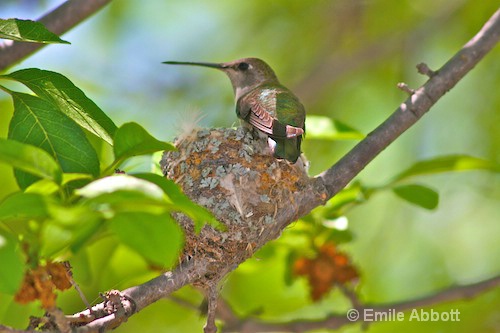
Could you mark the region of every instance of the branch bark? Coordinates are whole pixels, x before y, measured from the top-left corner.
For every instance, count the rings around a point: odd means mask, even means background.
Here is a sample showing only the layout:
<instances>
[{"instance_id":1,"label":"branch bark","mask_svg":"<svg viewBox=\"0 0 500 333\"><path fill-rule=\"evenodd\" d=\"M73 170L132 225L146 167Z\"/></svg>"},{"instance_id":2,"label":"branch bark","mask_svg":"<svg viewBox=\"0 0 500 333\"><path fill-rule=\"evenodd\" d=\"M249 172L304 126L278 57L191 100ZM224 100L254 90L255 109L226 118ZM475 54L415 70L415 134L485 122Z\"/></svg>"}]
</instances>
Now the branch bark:
<instances>
[{"instance_id":1,"label":"branch bark","mask_svg":"<svg viewBox=\"0 0 500 333\"><path fill-rule=\"evenodd\" d=\"M255 245L256 250L267 242L277 237L285 227L298 218L308 213L314 208L324 203L342 189L372 160L382 151L405 131L419 120L444 94L455 86L500 40L500 9L485 23L479 32L453 57L441 68L432 75L426 83L407 98L390 117L371 133L345 156L333 166L318 176L311 182L310 186L293 197L294 208L281 211L277 215L272 227L264 231ZM195 280L186 278L175 282L175 274L179 274L177 268L171 280L162 278L154 283L150 281L146 283L147 287L138 286L132 296L129 288L126 292L140 304L139 309L161 298L168 296L170 292ZM207 272L207 266L202 265L199 270L194 267L190 270L189 277L202 276ZM226 266L218 266L217 269L224 271L223 274L232 270L234 263L226 263ZM443 296L436 295L428 300L444 300ZM252 251L243 256L242 262L251 256ZM326 322L322 322L328 327L338 325ZM498 285L498 278L494 278L494 283ZM407 303L415 306L422 303ZM96 330L101 325L93 325ZM329 319L335 323L338 319Z\"/></svg>"},{"instance_id":2,"label":"branch bark","mask_svg":"<svg viewBox=\"0 0 500 333\"><path fill-rule=\"evenodd\" d=\"M100 332L117 327L130 316L183 286L194 282L210 273L217 272L219 277L226 274L252 255L254 251L279 235L283 229L298 218L308 213L316 207L324 203L342 189L373 159L405 131L419 120L444 94L455 86L500 40L500 9L486 23L480 31L452 58L436 72L428 71L433 74L425 84L419 88L401 104L391 116L333 166L310 181L303 190L292 194L290 207L279 212L269 229L264 230L250 251L246 249L237 255L237 261L229 261L209 262L194 258L175 269L141 285L127 289L121 294L127 303L120 315L112 309L107 312L102 310L107 308L110 302L106 301L93 307L94 314L87 310L70 317L87 318L90 322L72 331L79 332ZM402 310L406 306L420 306L431 302L455 299L451 295L463 295L467 294L448 291L445 296L439 294L428 297L426 301L419 300L398 305ZM333 317L321 323L322 327L338 327L340 319ZM476 286L469 288L478 292L488 289ZM318 328L317 323L299 330ZM497 286L499 281L498 277L489 282ZM0 326L0 332L11 332ZM467 287L461 291L468 291ZM106 313L99 317L99 313ZM342 324L348 319L344 318Z\"/></svg>"},{"instance_id":3,"label":"branch bark","mask_svg":"<svg viewBox=\"0 0 500 333\"><path fill-rule=\"evenodd\" d=\"M271 323L265 322L251 318L243 319L239 319L230 308L226 305L222 307L221 317L227 325L225 325L225 331L230 332L250 333L259 332L302 332L325 329L334 330L346 325L360 322L366 325L371 323L372 315L367 320L363 314L367 309L372 313L385 313L392 314L420 308L427 307L445 302L450 302L465 299L469 299L475 296L492 289L500 285L500 275L490 279L473 284L454 286L440 292L420 298L412 300L394 303L378 304L365 304L359 307L355 306L351 310L355 310L359 315L358 319L351 318L350 320L346 313L331 315L324 319L315 321L299 321L283 323Z\"/></svg>"},{"instance_id":4,"label":"branch bark","mask_svg":"<svg viewBox=\"0 0 500 333\"><path fill-rule=\"evenodd\" d=\"M330 198L343 188L376 156L411 126L417 122L442 96L456 85L500 40L500 9L487 21L483 27L464 47L430 78L423 86L418 89L383 123L333 166L319 176L323 181L328 190Z\"/></svg>"},{"instance_id":5,"label":"branch bark","mask_svg":"<svg viewBox=\"0 0 500 333\"><path fill-rule=\"evenodd\" d=\"M316 321L298 321L283 323L270 323L252 318L248 318L240 319L233 311L228 304L220 299L217 313L218 317L224 321L225 325L225 331L230 332L252 333L255 332L275 332L279 331L290 332L303 332L318 329L338 329L343 326L357 322L362 322L366 324L372 323L370 321L363 322L363 315L356 320L349 320L346 314L334 314L324 319ZM465 299L470 299L480 294L499 286L500 284L500 275L486 280L472 284L453 286L431 295L411 300L396 303L374 304L366 304L359 306L353 306L361 315L365 309L380 313L396 313L419 308L428 307L437 304ZM115 327L127 318L120 318L114 315L109 316L96 320L85 326L73 330L73 332L101 332L109 328ZM151 281L158 280L148 286L157 289L156 284L170 284L163 282L158 282L162 279L169 279L170 282L176 279L185 282L183 278L189 277L189 273L184 273L182 278L178 278L168 274L161 276ZM6 326L0 325L0 333L29 333L29 331L14 329ZM88 316L88 310L74 315L68 318L79 318ZM50 331L41 331L41 333L50 333ZM172 288L176 288L172 282ZM93 310L97 311L96 305Z\"/></svg>"},{"instance_id":6,"label":"branch bark","mask_svg":"<svg viewBox=\"0 0 500 333\"><path fill-rule=\"evenodd\" d=\"M112 0L68 0L56 9L37 20L39 22L45 25L46 28L57 35L61 35L68 31L109 3ZM47 45L45 44L21 42L16 41L0 49L0 72L12 66Z\"/></svg>"}]
</instances>

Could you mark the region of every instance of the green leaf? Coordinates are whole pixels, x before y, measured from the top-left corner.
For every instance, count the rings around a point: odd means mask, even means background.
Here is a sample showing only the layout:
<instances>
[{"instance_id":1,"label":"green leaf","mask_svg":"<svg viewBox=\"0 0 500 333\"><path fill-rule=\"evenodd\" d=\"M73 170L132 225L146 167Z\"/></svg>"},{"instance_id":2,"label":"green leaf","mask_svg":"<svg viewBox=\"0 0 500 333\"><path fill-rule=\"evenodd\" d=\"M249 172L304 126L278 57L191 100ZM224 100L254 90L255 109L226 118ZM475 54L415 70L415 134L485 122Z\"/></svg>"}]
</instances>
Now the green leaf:
<instances>
[{"instance_id":1,"label":"green leaf","mask_svg":"<svg viewBox=\"0 0 500 333\"><path fill-rule=\"evenodd\" d=\"M41 178L50 180L57 183L61 183L62 177L62 170L52 156L44 150L34 146L16 141L0 138L0 161L11 165L16 168L32 174Z\"/></svg>"},{"instance_id":2,"label":"green leaf","mask_svg":"<svg viewBox=\"0 0 500 333\"><path fill-rule=\"evenodd\" d=\"M114 139L114 146L115 164L119 164L126 159L133 156L149 154L162 150L174 150L176 149L171 143L160 141L149 134L146 130L136 123L130 122L122 125L116 132Z\"/></svg>"},{"instance_id":3,"label":"green leaf","mask_svg":"<svg viewBox=\"0 0 500 333\"><path fill-rule=\"evenodd\" d=\"M438 204L439 200L439 194L435 191L427 187L421 185L413 184L408 185L404 185L393 188L393 191L398 197L411 203L426 209L431 210L436 208Z\"/></svg>"},{"instance_id":4,"label":"green leaf","mask_svg":"<svg viewBox=\"0 0 500 333\"><path fill-rule=\"evenodd\" d=\"M323 218L328 219L334 219L340 217L348 208L366 201L364 189L359 182L354 182L345 188L329 200L324 207L318 207L317 210L322 212Z\"/></svg>"},{"instance_id":5,"label":"green leaf","mask_svg":"<svg viewBox=\"0 0 500 333\"><path fill-rule=\"evenodd\" d=\"M47 223L43 225L41 233L41 247L39 255L43 258L49 258L59 253L70 246L73 236L71 230L68 229L56 223Z\"/></svg>"},{"instance_id":6,"label":"green leaf","mask_svg":"<svg viewBox=\"0 0 500 333\"><path fill-rule=\"evenodd\" d=\"M90 181L93 179L92 178L89 174L75 173L67 173L63 174L63 179L62 183L65 184L67 184L71 182L84 180L86 181Z\"/></svg>"},{"instance_id":7,"label":"green leaf","mask_svg":"<svg viewBox=\"0 0 500 333\"><path fill-rule=\"evenodd\" d=\"M18 249L17 242L13 237L3 234L0 229L0 261L2 264L2 269L0 269L0 293L15 294L20 286L23 277L24 269L24 260Z\"/></svg>"},{"instance_id":8,"label":"green leaf","mask_svg":"<svg viewBox=\"0 0 500 333\"><path fill-rule=\"evenodd\" d=\"M61 111L83 128L112 145L114 136L117 128L113 122L102 110L65 76L55 72L33 68L16 71L2 77L12 79L24 84L40 97L55 104Z\"/></svg>"},{"instance_id":9,"label":"green leaf","mask_svg":"<svg viewBox=\"0 0 500 333\"><path fill-rule=\"evenodd\" d=\"M49 216L46 199L43 195L36 193L27 193L19 192L6 197L0 204L0 221L13 220L17 221L37 219L44 219Z\"/></svg>"},{"instance_id":10,"label":"green leaf","mask_svg":"<svg viewBox=\"0 0 500 333\"><path fill-rule=\"evenodd\" d=\"M138 213L122 213L115 216L110 222L110 228L119 238L122 242L137 252L149 261L162 266L170 267L177 262L180 250L183 244L183 235L181 229L172 219L168 214L157 215L137 212Z\"/></svg>"},{"instance_id":11,"label":"green leaf","mask_svg":"<svg viewBox=\"0 0 500 333\"><path fill-rule=\"evenodd\" d=\"M43 224L42 230L40 238L41 242L40 256L47 258L53 257L69 249L74 253L78 252L103 226L103 219L100 213L85 205L61 206L53 204L50 208L51 218Z\"/></svg>"},{"instance_id":12,"label":"green leaf","mask_svg":"<svg viewBox=\"0 0 500 333\"><path fill-rule=\"evenodd\" d=\"M210 211L192 201L185 195L177 184L171 180L161 176L151 173L143 173L139 174L134 174L134 176L151 182L159 186L170 199L175 209L182 212L188 216L194 221L196 232L199 232L205 223L207 223L212 226L221 230L224 230L224 225L217 220Z\"/></svg>"},{"instance_id":13,"label":"green leaf","mask_svg":"<svg viewBox=\"0 0 500 333\"><path fill-rule=\"evenodd\" d=\"M18 41L45 43L56 43L71 44L68 42L61 39L55 34L49 31L42 23L29 20L11 19L0 19L0 38L8 39Z\"/></svg>"},{"instance_id":14,"label":"green leaf","mask_svg":"<svg viewBox=\"0 0 500 333\"><path fill-rule=\"evenodd\" d=\"M448 172L452 172L472 170L487 170L495 172L500 172L500 166L490 161L466 155L450 155L448 156L442 156L427 160L419 161L395 177L391 183L395 183L415 176Z\"/></svg>"},{"instance_id":15,"label":"green leaf","mask_svg":"<svg viewBox=\"0 0 500 333\"><path fill-rule=\"evenodd\" d=\"M99 161L96 152L81 129L74 122L48 102L35 96L10 91L14 102L14 114L9 125L9 138L42 148L56 159L64 172L73 173L85 173L95 176L99 175ZM17 170L15 174L18 184L23 189L36 181L36 177Z\"/></svg>"},{"instance_id":16,"label":"green leaf","mask_svg":"<svg viewBox=\"0 0 500 333\"><path fill-rule=\"evenodd\" d=\"M193 202L185 195L175 183L158 175L145 173L132 176L124 174L118 174L97 180L75 191L77 194L89 199L86 204L94 207L109 216L123 212L147 212L153 214L160 214L170 212L181 212L185 214L193 220L195 224L195 230L199 231L206 222L222 231L225 227L219 222L215 218L209 211Z\"/></svg>"},{"instance_id":17,"label":"green leaf","mask_svg":"<svg viewBox=\"0 0 500 333\"><path fill-rule=\"evenodd\" d=\"M92 181L92 176L88 174L74 173L63 173L62 178L62 185L67 188L71 189L81 187ZM50 181L45 179L41 179L28 186L24 191L27 193L40 193L46 195L54 194L62 189L57 185Z\"/></svg>"},{"instance_id":18,"label":"green leaf","mask_svg":"<svg viewBox=\"0 0 500 333\"><path fill-rule=\"evenodd\" d=\"M24 189L25 194L26 193L36 193L46 195L51 195L56 193L61 190L61 187L53 182L49 180L45 179L41 179L36 181Z\"/></svg>"},{"instance_id":19,"label":"green leaf","mask_svg":"<svg viewBox=\"0 0 500 333\"><path fill-rule=\"evenodd\" d=\"M328 117L315 115L309 115L306 119L307 139L339 140L360 140L365 137L362 133L347 125L337 120Z\"/></svg>"},{"instance_id":20,"label":"green leaf","mask_svg":"<svg viewBox=\"0 0 500 333\"><path fill-rule=\"evenodd\" d=\"M88 199L85 204L104 214L104 216L109 218L121 212L148 212L154 214L160 214L174 210L173 205L167 201L162 189L150 182L123 174L118 174L97 180L74 192Z\"/></svg>"},{"instance_id":21,"label":"green leaf","mask_svg":"<svg viewBox=\"0 0 500 333\"><path fill-rule=\"evenodd\" d=\"M337 245L351 242L354 238L352 231L348 229L346 230L341 230L333 229L327 231L327 238L326 236L327 241L335 243Z\"/></svg>"},{"instance_id":22,"label":"green leaf","mask_svg":"<svg viewBox=\"0 0 500 333\"><path fill-rule=\"evenodd\" d=\"M134 177L150 182L157 185L158 187L162 189L165 194L171 199L173 203L184 201L190 201L190 199L183 193L181 189L176 183L171 180L156 174L150 173L139 173L137 174L133 174L133 178Z\"/></svg>"},{"instance_id":23,"label":"green leaf","mask_svg":"<svg viewBox=\"0 0 500 333\"><path fill-rule=\"evenodd\" d=\"M91 262L93 256L90 254L90 251L80 251L71 257L71 262L75 282L76 280L80 284L86 285L90 285L95 281L92 279L96 278L96 275L100 276L98 272L94 269L95 265L94 261Z\"/></svg>"},{"instance_id":24,"label":"green leaf","mask_svg":"<svg viewBox=\"0 0 500 333\"><path fill-rule=\"evenodd\" d=\"M158 200L162 200L164 196L163 190L158 186L148 181L144 180L124 174L116 174L116 175L105 177L97 180L76 191L77 194L87 198L94 198L104 194L120 191L133 191L138 192L148 197Z\"/></svg>"},{"instance_id":25,"label":"green leaf","mask_svg":"<svg viewBox=\"0 0 500 333\"><path fill-rule=\"evenodd\" d=\"M92 238L100 231L103 225L102 219L86 217L86 221L79 228L74 231L72 240L70 246L70 250L74 253L78 253L81 249L85 249L85 246L91 238Z\"/></svg>"},{"instance_id":26,"label":"green leaf","mask_svg":"<svg viewBox=\"0 0 500 333\"><path fill-rule=\"evenodd\" d=\"M87 174L73 173L64 173L62 182L63 188L67 190L66 192L69 197L74 189L82 187L86 185L92 181L92 176ZM30 193L38 193L46 195L51 195L61 191L61 187L51 181L45 179L41 179L33 183L26 188L23 192Z\"/></svg>"}]
</instances>

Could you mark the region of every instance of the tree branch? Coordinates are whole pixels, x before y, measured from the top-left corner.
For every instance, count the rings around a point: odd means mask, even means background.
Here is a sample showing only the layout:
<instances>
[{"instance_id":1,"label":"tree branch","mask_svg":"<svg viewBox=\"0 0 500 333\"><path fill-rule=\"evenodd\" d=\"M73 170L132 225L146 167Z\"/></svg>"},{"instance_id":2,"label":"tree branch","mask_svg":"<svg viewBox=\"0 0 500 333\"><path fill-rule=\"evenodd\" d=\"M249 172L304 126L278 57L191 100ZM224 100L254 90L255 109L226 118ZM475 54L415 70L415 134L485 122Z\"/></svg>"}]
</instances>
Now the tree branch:
<instances>
[{"instance_id":1,"label":"tree branch","mask_svg":"<svg viewBox=\"0 0 500 333\"><path fill-rule=\"evenodd\" d=\"M102 296L105 300L91 308L72 315L66 316L68 322L80 325L80 327L73 328L71 332L78 333L97 333L116 328L128 319L129 317L162 298L166 297L183 286L193 283L206 273L208 264L204 261L196 261L194 257L192 260L185 262L177 267L175 271L165 273L143 284L129 288L121 292L115 291L111 291ZM5 326L0 325L0 333L21 333L30 331L18 330ZM36 332L45 333L54 333L54 330L44 330Z\"/></svg>"},{"instance_id":2,"label":"tree branch","mask_svg":"<svg viewBox=\"0 0 500 333\"><path fill-rule=\"evenodd\" d=\"M298 218L308 213L314 208L325 202L343 188L376 156L399 136L419 119L448 91L486 55L500 39L500 9L490 18L474 38L466 44L463 48L429 79L427 83L418 89L382 124L370 134L337 163L314 179L308 187L293 196L293 208L284 210L277 214L276 219L272 226L263 231L253 248L258 249L270 240L276 238L287 225ZM132 295L126 291L132 299L138 297L140 305L138 309L163 297L167 296L173 289L169 287L169 282L162 279L155 288L142 288ZM219 262L217 268L224 274L234 268L234 262ZM207 271L207 266L202 266L203 270L197 271L195 267L189 276L203 276ZM181 281L171 278L180 286L191 283L194 279L185 279ZM242 257L241 262L252 255L253 251L248 251Z\"/></svg>"},{"instance_id":3,"label":"tree branch","mask_svg":"<svg viewBox=\"0 0 500 333\"><path fill-rule=\"evenodd\" d=\"M117 327L129 317L162 298L164 298L185 285L191 284L205 274L208 264L204 261L197 261L193 259L178 266L173 272L167 272L143 284L126 289L121 294L124 299L128 300L127 306L119 317L112 309L103 315L96 316L95 313L101 314L106 307L106 301L92 307L92 313L88 310L72 315L71 318L89 318L89 322L87 325L80 327L75 332L82 333L100 332Z\"/></svg>"},{"instance_id":4,"label":"tree branch","mask_svg":"<svg viewBox=\"0 0 500 333\"><path fill-rule=\"evenodd\" d=\"M257 332L304 332L312 330L327 329L334 330L346 325L356 322L371 323L372 316L365 322L363 316L364 311L393 314L413 309L427 307L435 304L454 301L471 298L500 285L500 275L490 279L476 283L468 285L455 286L428 296L412 300L402 302L381 304L366 304L360 307L355 307L356 311L360 314L357 320L349 319L347 314L334 314L324 319L316 321L298 321L283 323L273 323L265 322L252 318L240 319L224 304L220 313L225 323L225 331L230 332L252 333ZM376 318L384 318L382 315Z\"/></svg>"},{"instance_id":5,"label":"tree branch","mask_svg":"<svg viewBox=\"0 0 500 333\"><path fill-rule=\"evenodd\" d=\"M37 22L44 24L46 28L57 35L61 35L68 31L90 16L110 2L112 0L68 0L56 9L40 18ZM14 41L14 42L0 49L0 72L12 66L47 45L39 43L31 43Z\"/></svg>"},{"instance_id":6,"label":"tree branch","mask_svg":"<svg viewBox=\"0 0 500 333\"><path fill-rule=\"evenodd\" d=\"M224 329L228 332L239 332L243 333L284 331L289 332L304 332L309 330L322 329L337 329L343 326L357 322L363 322L363 317L361 316L356 320L349 320L346 314L333 314L324 319L316 321L298 321L283 323L272 323L266 322L253 318L248 318L240 319L233 311L229 305L222 300L219 301L217 316L225 322ZM451 302L464 299L470 299L478 295L494 288L500 285L500 275L487 280L467 285L461 285L450 287L445 290L423 297L412 300L394 303L376 304L367 304L353 307L360 313L367 309L381 313L396 313L425 307L446 302ZM115 316L111 315L95 321L86 326L73 330L73 332L100 332L99 328L103 329L112 327L125 318L118 320ZM14 329L6 326L0 325L0 333L29 333L29 331ZM81 312L70 317L75 318L88 315L87 311ZM41 333L50 333L50 331L41 331ZM367 325L372 321L366 321Z\"/></svg>"},{"instance_id":7,"label":"tree branch","mask_svg":"<svg viewBox=\"0 0 500 333\"><path fill-rule=\"evenodd\" d=\"M243 248L235 248L231 254L214 252L211 260L205 256L196 257L182 264L171 273L166 273L144 284L125 290L121 295L124 305L116 308L108 295L105 301L93 307L93 314L86 310L74 316L83 317L93 321L76 329L77 332L101 332L118 326L133 314L181 287L188 284L222 277L248 258L258 249L269 241L279 236L284 228L319 205L323 204L343 188L372 160L384 149L425 114L430 108L483 58L500 39L500 10L498 10L486 23L476 36L469 41L462 49L441 68L430 77L426 84L419 88L383 123L333 166L315 178L311 179L300 191L290 191L288 200L276 207L280 209L274 216L274 221L260 231L255 241ZM397 305L402 309L408 305L428 304L432 301L440 301L454 299L451 295L464 295L468 292L475 294L487 288L481 284L465 288L457 293L456 289L434 296L430 296L426 301L418 300ZM322 327L339 327L339 322L343 325L347 318L340 319L335 316L321 322ZM317 323L311 323L296 330L301 331L319 327ZM499 278L495 278L486 285L497 285ZM228 251L224 246L219 248ZM217 238L213 241L217 246ZM223 255L220 260L217 255ZM280 328L274 325L274 329Z\"/></svg>"},{"instance_id":8,"label":"tree branch","mask_svg":"<svg viewBox=\"0 0 500 333\"><path fill-rule=\"evenodd\" d=\"M485 23L481 30L452 58L440 69L421 87L412 95L383 123L333 166L320 175L329 193L329 198L337 193L343 188L372 160L383 150L411 126L417 122L442 96L456 85L500 40L500 9Z\"/></svg>"}]
</instances>

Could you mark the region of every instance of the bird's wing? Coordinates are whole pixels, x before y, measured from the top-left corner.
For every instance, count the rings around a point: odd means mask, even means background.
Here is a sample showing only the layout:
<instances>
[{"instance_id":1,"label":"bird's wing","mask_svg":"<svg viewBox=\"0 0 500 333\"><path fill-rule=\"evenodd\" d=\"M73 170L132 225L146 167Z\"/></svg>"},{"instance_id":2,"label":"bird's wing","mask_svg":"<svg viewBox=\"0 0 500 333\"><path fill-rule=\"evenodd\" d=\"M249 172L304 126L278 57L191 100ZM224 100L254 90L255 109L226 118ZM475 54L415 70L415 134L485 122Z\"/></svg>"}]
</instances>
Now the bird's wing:
<instances>
[{"instance_id":1,"label":"bird's wing","mask_svg":"<svg viewBox=\"0 0 500 333\"><path fill-rule=\"evenodd\" d=\"M282 123L275 117L271 113L275 114L276 102L276 95L275 93L267 99L262 99L256 94L251 93L242 98L238 106L238 116L246 121L259 130L275 138L293 138L301 135L305 132L302 128Z\"/></svg>"},{"instance_id":2,"label":"bird's wing","mask_svg":"<svg viewBox=\"0 0 500 333\"><path fill-rule=\"evenodd\" d=\"M266 110L264 105L256 100L252 100L250 103L250 111L247 120L251 125L265 133L272 135L273 133L273 124L276 119Z\"/></svg>"}]
</instances>

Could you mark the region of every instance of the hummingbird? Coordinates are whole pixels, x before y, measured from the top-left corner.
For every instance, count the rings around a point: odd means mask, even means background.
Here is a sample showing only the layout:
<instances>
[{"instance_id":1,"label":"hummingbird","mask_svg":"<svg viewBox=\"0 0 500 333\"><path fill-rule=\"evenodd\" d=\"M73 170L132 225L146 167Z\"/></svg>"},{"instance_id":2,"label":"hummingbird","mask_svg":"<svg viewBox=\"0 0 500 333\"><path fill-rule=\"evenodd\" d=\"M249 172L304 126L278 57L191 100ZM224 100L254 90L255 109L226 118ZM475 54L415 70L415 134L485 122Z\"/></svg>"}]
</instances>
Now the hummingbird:
<instances>
[{"instance_id":1,"label":"hummingbird","mask_svg":"<svg viewBox=\"0 0 500 333\"><path fill-rule=\"evenodd\" d=\"M224 63L167 61L162 63L174 65L188 65L208 67L218 69L224 72L230 79L235 96L236 110L237 117L243 120L244 124L258 130L259 136L267 138L274 157L295 163L301 153L301 142L305 132L305 108L294 94L280 83L276 75L270 66L262 60L257 58L245 58Z\"/></svg>"}]
</instances>

